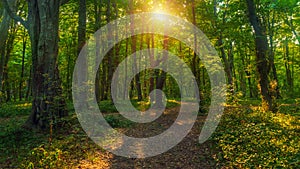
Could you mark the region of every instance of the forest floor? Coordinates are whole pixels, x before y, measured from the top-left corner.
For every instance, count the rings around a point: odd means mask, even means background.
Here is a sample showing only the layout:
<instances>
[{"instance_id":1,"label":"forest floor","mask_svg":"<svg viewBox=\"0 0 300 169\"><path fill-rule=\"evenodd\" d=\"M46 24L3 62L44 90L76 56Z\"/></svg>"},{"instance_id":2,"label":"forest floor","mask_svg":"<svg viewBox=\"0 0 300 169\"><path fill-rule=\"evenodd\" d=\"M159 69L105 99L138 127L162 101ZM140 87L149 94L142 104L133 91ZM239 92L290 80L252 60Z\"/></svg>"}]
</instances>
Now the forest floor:
<instances>
[{"instance_id":1,"label":"forest floor","mask_svg":"<svg viewBox=\"0 0 300 169\"><path fill-rule=\"evenodd\" d=\"M102 168L123 169L131 169L150 168L164 169L171 168L169 169L178 168L187 168L192 169L205 168L216 168L216 162L212 157L214 153L211 148L213 146L211 142L207 142L200 145L198 139L200 132L201 127L206 119L206 116L199 116L193 128L189 134L184 138L184 140L170 150L162 154L153 157L142 159L131 159L114 155L110 153L106 152L98 152L97 156L101 157L102 160L99 161L95 160L94 161L88 160L81 161L77 166L79 168L101 168L100 166L104 166ZM178 107L167 109L163 114L163 115L154 122L153 121L150 125L138 124L123 132L129 136L134 136L140 138L152 136L159 134L169 128L177 117L179 110L180 106L176 106Z\"/></svg>"},{"instance_id":2,"label":"forest floor","mask_svg":"<svg viewBox=\"0 0 300 169\"><path fill-rule=\"evenodd\" d=\"M129 159L121 157L116 157L112 159L112 168L158 168L156 169L165 168L171 168L169 169L178 168L196 168L194 169L203 168L216 168L216 161L212 158L215 153L211 148L213 145L209 141L204 144L199 144L198 138L199 138L201 128L204 123L206 116L198 116L197 120L194 125L190 133L177 145L170 150L162 154L156 156L144 159ZM154 122L149 125L140 124L124 133L128 135L133 135L140 138L145 137L153 136L159 134L164 131L168 129L173 123L177 117L180 107L172 108L165 111L163 115Z\"/></svg>"},{"instance_id":3,"label":"forest floor","mask_svg":"<svg viewBox=\"0 0 300 169\"><path fill-rule=\"evenodd\" d=\"M26 118L25 116L20 116L12 122L10 118L0 118L2 124L6 123L7 132L6 137L2 135L3 140L1 148L4 152L3 154L7 155L6 159L1 158L0 168L13 168L17 167L26 168L96 168L117 168L115 169L124 168L159 168L213 168L217 165L213 157L214 152L212 148L213 143L210 141L200 145L198 139L201 128L207 116L198 116L197 120L194 125L190 133L177 145L170 150L157 156L143 159L131 159L115 155L102 149L89 139L81 128L74 113L66 122L60 124L61 128L52 133L33 133L22 128L12 127L13 124L17 125L22 123ZM142 137L147 137L156 135L161 133L170 127L177 117L180 106L171 105L174 106L165 110L161 117L148 125L142 124L135 124L133 125L123 121L114 119L110 120L118 113L106 113L105 115L112 125L117 125L118 130L129 136Z\"/></svg>"},{"instance_id":4,"label":"forest floor","mask_svg":"<svg viewBox=\"0 0 300 169\"><path fill-rule=\"evenodd\" d=\"M115 168L117 169L122 168L189 168L244 168L300 168L300 108L298 101L290 100L283 100L278 103L278 110L276 113L268 112L261 112L258 100L247 100L242 103L227 106L221 121L216 131L210 139L203 144L199 144L198 139L200 132L206 118L204 114L199 113L198 117L190 133L179 144L163 154L153 157L142 159L133 159L117 156L104 150L93 142L86 134L78 121L71 104L69 105L71 114L56 125L52 132L48 131L43 132L29 131L21 127L24 123L30 113L31 104L24 102L1 105L0 114L0 168L97 168L102 169ZM147 137L157 135L169 128L178 116L179 104L170 104L162 116L153 122L146 125L131 123L120 116L111 105L111 103L104 103L99 106L108 111L103 113L107 121L115 128L129 136L142 137Z\"/></svg>"}]
</instances>

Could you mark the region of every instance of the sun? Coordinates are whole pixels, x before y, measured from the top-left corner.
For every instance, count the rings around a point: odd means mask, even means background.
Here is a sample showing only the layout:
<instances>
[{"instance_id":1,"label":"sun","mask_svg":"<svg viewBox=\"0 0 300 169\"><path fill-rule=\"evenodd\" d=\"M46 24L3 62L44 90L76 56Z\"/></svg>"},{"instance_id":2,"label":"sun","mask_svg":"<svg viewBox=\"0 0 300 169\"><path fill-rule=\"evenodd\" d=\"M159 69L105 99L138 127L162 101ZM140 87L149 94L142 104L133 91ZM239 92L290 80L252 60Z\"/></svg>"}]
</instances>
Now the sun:
<instances>
[{"instance_id":1,"label":"sun","mask_svg":"<svg viewBox=\"0 0 300 169\"><path fill-rule=\"evenodd\" d=\"M158 8L154 9L153 11L155 19L159 20L160 21L166 21L167 19L166 14L168 14L168 11L164 8L163 8L161 4L159 4Z\"/></svg>"}]
</instances>

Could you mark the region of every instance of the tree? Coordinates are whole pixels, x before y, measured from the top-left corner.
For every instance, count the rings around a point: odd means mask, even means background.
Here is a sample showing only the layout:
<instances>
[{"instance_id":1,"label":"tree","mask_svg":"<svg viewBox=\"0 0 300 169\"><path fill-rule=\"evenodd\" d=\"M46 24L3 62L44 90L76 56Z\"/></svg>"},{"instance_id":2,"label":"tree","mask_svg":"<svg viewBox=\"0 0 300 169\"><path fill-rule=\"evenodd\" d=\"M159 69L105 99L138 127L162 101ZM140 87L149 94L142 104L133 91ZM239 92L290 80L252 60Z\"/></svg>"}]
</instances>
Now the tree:
<instances>
[{"instance_id":1,"label":"tree","mask_svg":"<svg viewBox=\"0 0 300 169\"><path fill-rule=\"evenodd\" d=\"M268 37L270 45L269 60L269 70L273 70L272 71L273 78L276 84L275 89L274 88L275 92L276 98L280 98L280 93L278 85L278 79L277 70L274 61L275 51L276 47L274 45L274 38L275 30L274 26L275 22L275 11L273 10L271 16L271 12L268 9L268 12L266 16L267 18L267 25L269 37ZM272 15L272 19L270 21L270 19Z\"/></svg>"},{"instance_id":2,"label":"tree","mask_svg":"<svg viewBox=\"0 0 300 169\"><path fill-rule=\"evenodd\" d=\"M1 14L2 14L2 20L0 24L0 60L0 93L2 90L3 85L3 81L4 69L5 63L6 57L5 59L6 53L5 55L6 46L6 42L8 38L8 33L11 20L11 19L7 11L8 10L3 10ZM16 0L12 0L6 5L10 6L13 11L14 11L15 5Z\"/></svg>"},{"instance_id":3,"label":"tree","mask_svg":"<svg viewBox=\"0 0 300 169\"><path fill-rule=\"evenodd\" d=\"M78 54L79 54L81 50L85 43L86 37L86 0L80 0L79 3L79 7L78 7L79 9L78 14L79 12L78 29Z\"/></svg>"},{"instance_id":4,"label":"tree","mask_svg":"<svg viewBox=\"0 0 300 169\"><path fill-rule=\"evenodd\" d=\"M22 89L22 85L24 80L22 79L24 79L25 63L24 64L25 60L26 47L27 37L25 33L26 33L25 31L27 30L24 30L24 32L22 42L23 42L22 47L22 60L21 75L19 85L19 99L22 100L23 96Z\"/></svg>"},{"instance_id":5,"label":"tree","mask_svg":"<svg viewBox=\"0 0 300 169\"><path fill-rule=\"evenodd\" d=\"M134 73L135 71L136 73L137 68L137 64L136 53L135 53L137 49L136 44L137 46L137 38L136 36L132 36L131 48L131 52L133 53L134 62L132 66L133 66ZM135 81L138 95L138 100L141 101L142 99L142 92L141 87L140 76L138 73L135 77ZM134 16L131 16L130 27L131 34L134 34L134 29L135 25L134 20ZM131 14L135 13L133 11L134 1L132 0L130 0L130 14Z\"/></svg>"},{"instance_id":6,"label":"tree","mask_svg":"<svg viewBox=\"0 0 300 169\"><path fill-rule=\"evenodd\" d=\"M232 74L233 74L232 70L233 66L232 67L230 63L233 61L230 61L232 55L231 52L228 52L228 56L227 58L225 50L224 46L225 46L223 41L223 31L221 26L217 25L214 26L216 26L216 30L218 33L218 29L221 29L221 31L219 31L219 35L220 34L218 38L217 45L220 50L221 54L221 57L224 63L224 69L227 76L230 93L232 94L234 93L233 84L233 79ZM217 6L216 8L217 2L218 1L214 0L214 15L216 19L218 19L217 10ZM222 15L222 25L225 25L226 23L226 19L227 11L224 11ZM225 4L226 6L228 5L226 4ZM218 28L219 27L221 28Z\"/></svg>"},{"instance_id":7,"label":"tree","mask_svg":"<svg viewBox=\"0 0 300 169\"><path fill-rule=\"evenodd\" d=\"M264 109L267 110L273 110L272 99L269 90L268 69L267 71L268 65L267 59L268 51L268 43L266 35L264 31L265 30L263 27L261 22L256 13L256 8L253 0L246 0L249 20L254 29L255 33L256 56L256 67L259 74L259 80L260 90L262 98L262 104Z\"/></svg>"},{"instance_id":8,"label":"tree","mask_svg":"<svg viewBox=\"0 0 300 169\"><path fill-rule=\"evenodd\" d=\"M33 97L31 114L24 126L30 128L44 129L57 119L65 116L68 114L65 108L66 103L62 96L62 91L57 62L58 52L59 7L67 1L55 0L28 0L27 3L28 7L27 20L24 20L13 12L8 4L7 0L2 0L5 8L11 18L20 23L26 28L29 34L31 43L32 61L33 76L32 79L32 93Z\"/></svg>"}]
</instances>

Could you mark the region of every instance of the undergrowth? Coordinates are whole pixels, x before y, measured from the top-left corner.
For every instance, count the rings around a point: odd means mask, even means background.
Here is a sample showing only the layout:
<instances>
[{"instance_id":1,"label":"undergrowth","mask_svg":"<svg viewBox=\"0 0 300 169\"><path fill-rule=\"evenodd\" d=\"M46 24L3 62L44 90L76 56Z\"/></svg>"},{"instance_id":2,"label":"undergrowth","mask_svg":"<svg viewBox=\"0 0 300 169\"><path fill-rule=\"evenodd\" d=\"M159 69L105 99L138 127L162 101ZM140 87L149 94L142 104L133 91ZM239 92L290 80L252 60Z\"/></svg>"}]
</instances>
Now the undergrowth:
<instances>
[{"instance_id":1,"label":"undergrowth","mask_svg":"<svg viewBox=\"0 0 300 169\"><path fill-rule=\"evenodd\" d=\"M221 151L216 160L223 164L225 167L244 168L300 168L300 124L299 107L294 105L290 106L286 105L280 107L278 112L274 113L270 112L262 112L258 106L251 106L248 108L227 108L224 114L216 132L214 133L213 140L217 141L217 146Z\"/></svg>"},{"instance_id":2,"label":"undergrowth","mask_svg":"<svg viewBox=\"0 0 300 169\"><path fill-rule=\"evenodd\" d=\"M76 168L83 163L96 163L102 166L109 166L109 161L103 160L110 157L102 157L99 152L104 152L104 150L102 149L91 140L84 131L77 119L72 103L68 103L69 116L61 120L61 122L55 126L51 134L50 130L41 132L37 131L29 131L21 127L23 126L31 111L31 103L21 102L19 103L10 103L1 105L0 112L0 168L56 168ZM134 123L120 116L111 101L101 101L99 106L106 120L112 127L120 130L133 127ZM143 110L148 108L149 106L147 101L138 102L134 100L132 103L136 108ZM178 102L170 100L167 104L167 108L178 106Z\"/></svg>"},{"instance_id":3,"label":"undergrowth","mask_svg":"<svg viewBox=\"0 0 300 169\"><path fill-rule=\"evenodd\" d=\"M237 106L227 108L217 129L212 138L220 151L215 157L216 162L227 168L299 168L300 164L300 122L299 109L297 102L289 101L279 101L278 113L266 112L262 112L259 108L256 101L246 101ZM96 163L102 166L109 166L110 161L106 158L113 158L110 156L105 157L98 155L105 151L98 146L86 135L78 121L71 104L68 105L70 114L66 119L55 128L51 134L47 131L45 132L27 131L21 127L30 113L30 104L26 103L14 103L1 106L0 112L0 168L75 168L80 164L85 162ZM125 129L134 126L132 122L123 118L120 114L116 113L115 108L111 102L105 101L99 104L100 109L104 110L104 117L111 126L115 128ZM133 101L133 105L141 110L149 108L149 103ZM173 101L168 101L167 108L177 106L179 102Z\"/></svg>"}]
</instances>

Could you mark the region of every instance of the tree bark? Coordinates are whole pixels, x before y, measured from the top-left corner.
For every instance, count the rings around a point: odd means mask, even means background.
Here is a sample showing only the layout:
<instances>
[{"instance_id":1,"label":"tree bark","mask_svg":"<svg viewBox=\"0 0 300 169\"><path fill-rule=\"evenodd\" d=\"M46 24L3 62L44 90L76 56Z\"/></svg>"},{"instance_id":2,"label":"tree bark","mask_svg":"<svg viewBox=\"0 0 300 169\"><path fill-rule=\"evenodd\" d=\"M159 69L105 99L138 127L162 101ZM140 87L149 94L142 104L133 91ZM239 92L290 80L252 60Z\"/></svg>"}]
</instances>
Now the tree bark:
<instances>
[{"instance_id":1,"label":"tree bark","mask_svg":"<svg viewBox=\"0 0 300 169\"><path fill-rule=\"evenodd\" d=\"M128 71L128 67L127 60L125 57L125 68L124 72L125 70L125 75L124 84L127 84L128 78L127 80ZM128 55L129 41L128 37L126 40L125 55L126 56ZM128 92L127 94L128 90L124 89L126 88L124 86L123 92L124 90L123 97L124 100L128 98Z\"/></svg>"},{"instance_id":2,"label":"tree bark","mask_svg":"<svg viewBox=\"0 0 300 169\"><path fill-rule=\"evenodd\" d=\"M198 58L196 53L194 50L193 57L193 73L196 79L195 79L198 85L194 87L196 92L197 90L198 96L195 92L195 96L199 97L198 100L199 101L203 100L202 92L199 91L201 87L200 88L201 82L200 73L199 66L200 68L199 58ZM192 0L192 22L194 26L197 26L196 17L196 7L195 0ZM196 27L194 30L194 45L195 51L198 48L197 43L198 38L197 40ZM180 51L181 49L181 42L180 44ZM202 103L201 101L200 103Z\"/></svg>"},{"instance_id":3,"label":"tree bark","mask_svg":"<svg viewBox=\"0 0 300 169\"><path fill-rule=\"evenodd\" d=\"M152 34L148 36L152 36L149 39L148 45L148 49L150 56L150 63L151 67L154 67L154 59L155 53L154 55L155 41L154 34ZM155 73L153 69L150 69L150 77L149 82L150 80L149 89L149 93L154 90L154 82L155 84L154 73ZM153 98L150 98L150 102L152 103L154 102ZM150 49L150 43L151 41L151 45L152 49ZM151 27L150 29L152 29Z\"/></svg>"},{"instance_id":4,"label":"tree bark","mask_svg":"<svg viewBox=\"0 0 300 169\"><path fill-rule=\"evenodd\" d=\"M225 72L227 76L228 83L230 92L232 95L234 92L233 87L233 83L232 72L230 68L230 64L227 58L225 51L223 42L223 38L221 34L218 40L218 45L220 48L221 53L221 57L224 63L225 71Z\"/></svg>"},{"instance_id":5,"label":"tree bark","mask_svg":"<svg viewBox=\"0 0 300 169\"><path fill-rule=\"evenodd\" d=\"M32 91L32 84L31 86L32 78L32 74L33 74L32 70L32 66L31 65L30 70L29 77L27 81L27 85L26 96L25 97L28 102L29 100L29 96L31 95Z\"/></svg>"},{"instance_id":6,"label":"tree bark","mask_svg":"<svg viewBox=\"0 0 300 169\"><path fill-rule=\"evenodd\" d=\"M232 95L234 94L234 88L233 83L232 70L230 68L230 63L228 58L227 57L224 46L222 29L218 38L217 44L219 48L221 53L221 57L224 63L224 70L227 77L227 82L229 86L229 90ZM217 2L218 1L214 0L214 15L216 19L218 18L217 11ZM226 16L226 10L223 14L222 19L222 24L226 24L225 18ZM215 23L216 24L215 27L217 31L217 24Z\"/></svg>"},{"instance_id":7,"label":"tree bark","mask_svg":"<svg viewBox=\"0 0 300 169\"><path fill-rule=\"evenodd\" d=\"M163 71L157 71L156 88L156 89L163 90L164 85L166 80L167 73ZM169 45L169 40L168 36L164 35L163 44L163 48L164 50L162 54L162 59L159 59L163 61L168 59L169 55L168 53ZM155 107L159 108L163 107L163 99L162 95L158 92L156 94L156 102L154 106ZM159 60L156 60L157 64L159 64Z\"/></svg>"},{"instance_id":8,"label":"tree bark","mask_svg":"<svg viewBox=\"0 0 300 169\"><path fill-rule=\"evenodd\" d=\"M0 92L2 91L3 83L3 79L5 62L6 58L5 59L6 54L5 49L6 51L6 44L8 36L9 27L11 22L11 18L7 10L5 8L2 13L2 20L0 24ZM15 9L15 7L14 7L16 0L11 0L6 4L13 12Z\"/></svg>"},{"instance_id":9,"label":"tree bark","mask_svg":"<svg viewBox=\"0 0 300 169\"><path fill-rule=\"evenodd\" d=\"M79 0L79 5L78 9L79 7L78 15L79 13L78 26L78 54L79 54L82 48L85 44L86 40L86 0Z\"/></svg>"},{"instance_id":10,"label":"tree bark","mask_svg":"<svg viewBox=\"0 0 300 169\"><path fill-rule=\"evenodd\" d=\"M101 16L102 12L101 11L102 0L98 1L99 0L94 0L94 8L95 26L94 31L96 32L101 26L101 21L102 23ZM101 76L100 67L97 73L96 78L95 90L97 102L98 102L102 99L101 96L102 96L101 93L103 93L103 92L100 87L102 86L101 81ZM99 37L96 37L96 49L99 49L100 43ZM99 58L100 52L99 50L96 50L96 57Z\"/></svg>"},{"instance_id":11,"label":"tree bark","mask_svg":"<svg viewBox=\"0 0 300 169\"><path fill-rule=\"evenodd\" d=\"M286 39L285 43L284 47L285 46L284 62L285 67L286 71L286 81L288 89L288 90L291 94L293 90L293 85L292 87L293 81L292 76L289 63L290 61L288 41L288 39Z\"/></svg>"},{"instance_id":12,"label":"tree bark","mask_svg":"<svg viewBox=\"0 0 300 169\"><path fill-rule=\"evenodd\" d=\"M7 4L7 0L2 0L5 7L11 17L22 24L28 29L31 43L32 63L33 74L32 75L32 93L33 97L31 114L24 126L28 128L33 128L44 129L49 126L51 122L55 123L57 119L67 115L66 104L62 94L61 82L59 78L58 65L57 66L58 48L59 6L66 1L54 0L28 0L28 11L27 20L25 21L14 13Z\"/></svg>"},{"instance_id":13,"label":"tree bark","mask_svg":"<svg viewBox=\"0 0 300 169\"><path fill-rule=\"evenodd\" d=\"M132 36L131 39L131 53L133 53L133 70L135 73L137 69L137 65L136 52L135 54L137 47L136 48L137 40L137 36ZM140 74L137 74L135 77L135 83L137 91L138 99L140 102L142 99L142 94L140 78ZM134 20L134 16L131 16L130 27L131 34L134 34L134 29L135 25ZM133 0L130 0L130 14L133 14Z\"/></svg>"},{"instance_id":14,"label":"tree bark","mask_svg":"<svg viewBox=\"0 0 300 169\"><path fill-rule=\"evenodd\" d=\"M21 75L19 85L19 100L22 100L23 99L23 95L22 88L24 80L24 73L25 65L24 61L25 63L25 58L26 46L27 40L25 32L25 31L24 29L23 40L23 45L22 56L22 60Z\"/></svg>"},{"instance_id":15,"label":"tree bark","mask_svg":"<svg viewBox=\"0 0 300 169\"><path fill-rule=\"evenodd\" d=\"M274 62L274 58L276 49L275 48L273 39L274 35L274 31L275 17L275 12L273 11L272 17L272 21L270 21L270 14L266 17L268 17L267 22L268 22L269 40L270 45L269 60L269 70L272 70L273 80L275 81L276 85L274 90L275 90L274 94L276 98L280 98L281 97L280 95L279 86L279 82L277 74L277 70Z\"/></svg>"},{"instance_id":16,"label":"tree bark","mask_svg":"<svg viewBox=\"0 0 300 169\"><path fill-rule=\"evenodd\" d=\"M112 101L111 91L111 87L110 89L113 73L113 59L114 53L112 49L108 52L108 65L107 70L108 72L106 80L106 92L104 97L106 97L103 99L107 100L109 96L110 101L111 99ZM106 20L108 24L111 20L111 13L112 15L111 8L111 0L107 0L106 19ZM108 39L113 40L113 37L114 39L111 29L112 31L112 25L108 25Z\"/></svg>"},{"instance_id":17,"label":"tree bark","mask_svg":"<svg viewBox=\"0 0 300 169\"><path fill-rule=\"evenodd\" d=\"M58 40L59 14L60 0L30 0L28 3L29 12L28 17L29 29L29 33L31 40L33 70L32 94L33 94L32 112L26 124L28 126L44 129L49 126L50 121L55 123L57 119L67 115L67 112L65 108L66 104L62 94L61 82L59 76L57 61L58 53Z\"/></svg>"},{"instance_id":18,"label":"tree bark","mask_svg":"<svg viewBox=\"0 0 300 169\"><path fill-rule=\"evenodd\" d=\"M8 64L11 54L12 51L14 46L14 42L16 34L17 28L16 30L16 25L13 23L11 23L9 29L9 34L6 42L5 49L4 63L3 78L3 83L5 87L6 91L6 102L7 102L11 101L12 85L15 82L11 82L9 81L8 68Z\"/></svg>"},{"instance_id":19,"label":"tree bark","mask_svg":"<svg viewBox=\"0 0 300 169\"><path fill-rule=\"evenodd\" d=\"M262 105L264 110L268 111L273 110L273 107L272 98L269 91L268 68L267 56L268 54L268 43L267 38L264 31L261 23L256 13L256 8L254 3L253 0L246 0L247 4L249 20L254 29L255 33L256 56L256 58L257 70L259 74L259 77L260 91L262 98Z\"/></svg>"},{"instance_id":20,"label":"tree bark","mask_svg":"<svg viewBox=\"0 0 300 169\"><path fill-rule=\"evenodd\" d=\"M78 66L81 66L82 70L85 74L78 79L81 84L83 85L87 83L87 79L88 73L87 75L88 70L87 55L86 57L87 52L85 48L83 48L86 42L86 20L87 16L86 5L86 0L79 0L78 8L78 12L79 16L78 19L78 39L77 54L83 56L85 56L85 60ZM81 97L84 100L88 100L87 95L85 95ZM84 70L85 69L87 70Z\"/></svg>"}]
</instances>

